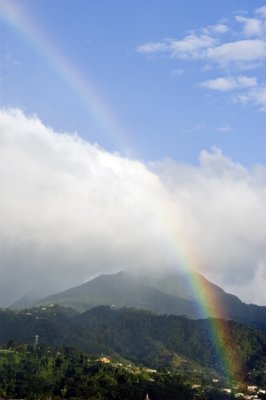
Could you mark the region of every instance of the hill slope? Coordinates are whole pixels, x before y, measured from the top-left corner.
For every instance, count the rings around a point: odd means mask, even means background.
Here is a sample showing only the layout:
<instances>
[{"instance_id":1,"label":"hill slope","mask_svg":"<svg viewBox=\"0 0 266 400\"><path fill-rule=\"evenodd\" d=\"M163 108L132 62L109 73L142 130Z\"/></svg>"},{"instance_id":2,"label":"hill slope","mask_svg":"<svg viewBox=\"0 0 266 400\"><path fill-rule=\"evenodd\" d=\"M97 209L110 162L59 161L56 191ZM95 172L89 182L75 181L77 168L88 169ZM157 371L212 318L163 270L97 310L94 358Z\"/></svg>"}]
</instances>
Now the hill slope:
<instances>
[{"instance_id":1,"label":"hill slope","mask_svg":"<svg viewBox=\"0 0 266 400\"><path fill-rule=\"evenodd\" d=\"M0 344L4 345L11 339L26 343L34 343L35 335L39 335L39 342L56 347L69 346L74 346L79 349L96 355L102 354L119 357L153 368L165 367L184 370L207 368L213 369L222 374L228 372L214 341L211 333L209 320L192 320L182 317L153 314L147 311L128 309L113 310L109 307L101 306L80 314L73 313L58 306L45 308L40 308L19 312L4 310L0 311ZM219 320L219 348L226 348L226 352L231 371L236 376L243 377L250 371L264 371L266 362L266 333L242 326L232 321Z\"/></svg>"},{"instance_id":2,"label":"hill slope","mask_svg":"<svg viewBox=\"0 0 266 400\"><path fill-rule=\"evenodd\" d=\"M152 285L146 277L136 277L126 272L122 271L118 273L110 275L101 275L94 279L79 286L69 289L65 291L48 297L39 302L39 304L47 304L54 303L75 308L80 311L84 311L100 305L107 305L118 308L123 307L132 307L140 309L146 309L161 314L165 314L185 315L191 318L197 318L201 316L199 308L192 300L180 297L170 293L166 293L162 290Z\"/></svg>"},{"instance_id":3,"label":"hill slope","mask_svg":"<svg viewBox=\"0 0 266 400\"><path fill-rule=\"evenodd\" d=\"M199 286L204 297L213 300L206 304L205 314L203 314L202 309L198 301L197 293L192 288L190 281L186 275L172 273L152 275L132 275L125 271L110 275L101 275L94 279L79 286L51 296L37 302L32 302L32 305L56 303L62 305L72 307L80 311L85 311L99 305L107 305L118 308L123 307L132 307L140 309L146 309L159 314L164 314L185 315L190 318L201 318L205 316L209 316L227 319L231 319L246 325L260 329L266 330L266 307L243 303L240 299L233 295L226 292L206 279L200 274L194 273L193 280L197 280ZM23 303L17 302L13 305L16 308L23 307ZM213 305L219 304L218 309Z\"/></svg>"}]
</instances>

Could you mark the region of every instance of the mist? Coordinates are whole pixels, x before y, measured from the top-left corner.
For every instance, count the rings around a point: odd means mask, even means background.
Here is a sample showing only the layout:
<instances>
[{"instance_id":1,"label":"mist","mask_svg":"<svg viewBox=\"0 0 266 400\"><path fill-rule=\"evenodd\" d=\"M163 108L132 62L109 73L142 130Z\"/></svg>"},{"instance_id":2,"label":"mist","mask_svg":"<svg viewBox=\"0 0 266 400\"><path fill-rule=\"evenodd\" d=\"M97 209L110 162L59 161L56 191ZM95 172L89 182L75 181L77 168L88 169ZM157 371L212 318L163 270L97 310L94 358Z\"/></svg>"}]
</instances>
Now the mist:
<instances>
[{"instance_id":1,"label":"mist","mask_svg":"<svg viewBox=\"0 0 266 400\"><path fill-rule=\"evenodd\" d=\"M133 271L143 270L152 273L168 269L185 270L189 267L199 271L209 279L248 302L266 305L265 283L266 279L266 212L266 168L261 164L248 169L223 154L220 149L202 150L197 167L172 160L165 160L149 163L133 160L105 150L83 140L76 134L58 133L44 124L35 116L28 116L18 109L0 110L0 306L7 306L30 291L42 296L77 285L100 273L110 273L126 269Z\"/></svg>"}]
</instances>

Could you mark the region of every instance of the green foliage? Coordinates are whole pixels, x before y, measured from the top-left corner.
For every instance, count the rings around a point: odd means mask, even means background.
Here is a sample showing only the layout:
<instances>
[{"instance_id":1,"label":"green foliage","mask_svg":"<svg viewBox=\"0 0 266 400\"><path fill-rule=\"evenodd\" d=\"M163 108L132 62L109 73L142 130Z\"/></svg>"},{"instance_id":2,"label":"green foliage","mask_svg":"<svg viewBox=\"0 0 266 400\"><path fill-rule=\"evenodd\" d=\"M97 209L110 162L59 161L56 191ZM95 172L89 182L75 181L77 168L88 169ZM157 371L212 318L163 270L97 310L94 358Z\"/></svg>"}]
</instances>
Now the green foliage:
<instances>
[{"instance_id":1,"label":"green foliage","mask_svg":"<svg viewBox=\"0 0 266 400\"><path fill-rule=\"evenodd\" d=\"M13 346L13 350L0 351L0 396L33 399L96 399L101 400L144 399L147 392L151 399L183 399L189 400L193 398L193 391L181 383L178 376L159 373L155 374L138 368L131 368L118 364L107 364L90 358L85 354L68 347L55 351L48 347L42 346L37 347L26 345L23 346Z\"/></svg>"},{"instance_id":2,"label":"green foliage","mask_svg":"<svg viewBox=\"0 0 266 400\"><path fill-rule=\"evenodd\" d=\"M227 360L235 376L247 380L251 370L257 381L266 379L255 371L265 371L266 359L266 334L238 324L232 321L212 320L191 320L187 318L167 315L155 315L150 312L131 309L112 309L106 306L101 306L81 314L72 311L59 306L37 308L16 312L8 310L0 310L0 345L7 345L11 351L16 343L31 343L34 347L35 335L39 335L39 344L55 347L71 346L96 356L107 354L117 359L128 360L132 363L140 364L154 369L167 368L175 371L184 376L197 373L201 375L225 375L227 371L219 350L226 350ZM213 337L210 327L214 323L219 324L219 349ZM63 360L59 358L56 362L59 369Z\"/></svg>"}]
</instances>

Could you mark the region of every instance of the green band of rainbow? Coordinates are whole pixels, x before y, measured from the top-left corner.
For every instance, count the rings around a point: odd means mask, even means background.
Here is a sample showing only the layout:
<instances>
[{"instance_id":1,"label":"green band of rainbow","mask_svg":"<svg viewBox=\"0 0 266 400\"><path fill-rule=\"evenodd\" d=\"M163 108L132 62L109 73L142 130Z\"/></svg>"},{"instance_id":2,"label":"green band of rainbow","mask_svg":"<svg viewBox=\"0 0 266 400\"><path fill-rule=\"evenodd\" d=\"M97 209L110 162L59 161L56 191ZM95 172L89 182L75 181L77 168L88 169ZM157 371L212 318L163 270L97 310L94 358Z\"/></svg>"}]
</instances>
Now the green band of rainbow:
<instances>
[{"instance_id":1,"label":"green band of rainbow","mask_svg":"<svg viewBox=\"0 0 266 400\"><path fill-rule=\"evenodd\" d=\"M85 106L89 114L101 127L104 131L106 135L111 136L113 142L123 149L128 148L128 138L125 134L125 130L121 128L113 116L113 114L93 87L92 83L88 79L83 77L77 69L54 44L35 24L32 18L27 15L19 7L19 2L7 1L3 0L0 4L0 17L9 24L29 41L34 48L39 52L73 91ZM209 311L210 305L217 310L218 315L224 315L219 305L211 293L207 293L202 286L199 276L192 271L201 265L200 264L198 257L192 256L192 245L190 249L187 240L184 236L184 232L180 230L178 221L173 220L173 215L169 210L162 209L156 211L162 226L162 230L168 234L172 243L173 252L179 261L179 263L186 272L189 285L193 291L195 299L197 299L201 312L203 318L209 318ZM234 364L234 358L229 351L227 346L230 342L230 338L223 322L218 319L212 318L207 320L209 321L209 331L216 349L217 355L220 359L228 378L232 379L236 372L236 368ZM180 225L184 227L184 223Z\"/></svg>"}]
</instances>

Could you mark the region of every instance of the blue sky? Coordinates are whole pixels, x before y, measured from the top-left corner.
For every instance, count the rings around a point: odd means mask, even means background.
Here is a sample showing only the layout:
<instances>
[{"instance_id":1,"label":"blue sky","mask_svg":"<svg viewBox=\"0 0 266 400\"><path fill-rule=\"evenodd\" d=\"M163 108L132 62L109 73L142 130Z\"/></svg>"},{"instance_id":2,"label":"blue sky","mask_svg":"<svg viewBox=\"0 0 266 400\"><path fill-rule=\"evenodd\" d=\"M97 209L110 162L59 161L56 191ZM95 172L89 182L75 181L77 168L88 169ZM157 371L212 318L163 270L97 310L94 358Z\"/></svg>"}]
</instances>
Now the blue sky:
<instances>
[{"instance_id":1,"label":"blue sky","mask_svg":"<svg viewBox=\"0 0 266 400\"><path fill-rule=\"evenodd\" d=\"M266 235L266 131L266 0L0 0L0 260L0 305L6 305L33 290L46 294L74 286L102 272L113 272L124 269L195 269L217 284L246 301L265 305L266 263L265 239Z\"/></svg>"},{"instance_id":2,"label":"blue sky","mask_svg":"<svg viewBox=\"0 0 266 400\"><path fill-rule=\"evenodd\" d=\"M265 72L266 50L264 41L266 36L265 1L215 1L206 0L194 1L130 0L98 1L48 0L1 1L2 6L8 3L9 15L15 10L19 11L20 18L11 24L4 10L0 28L1 39L0 46L1 61L0 68L0 107L19 107L29 114L34 113L47 124L60 131L76 132L90 142L98 142L104 149L117 151L132 158L148 161L169 158L196 164L201 150L216 146L233 159L245 165L265 163L265 123L266 115ZM70 85L71 75L66 80L61 66L57 67L57 57L59 53L81 79L91 85L98 98L100 111L96 117L90 111L74 84ZM108 130L108 121L103 128L101 120L105 119L106 109L116 124ZM116 129L121 133L115 134Z\"/></svg>"}]
</instances>

